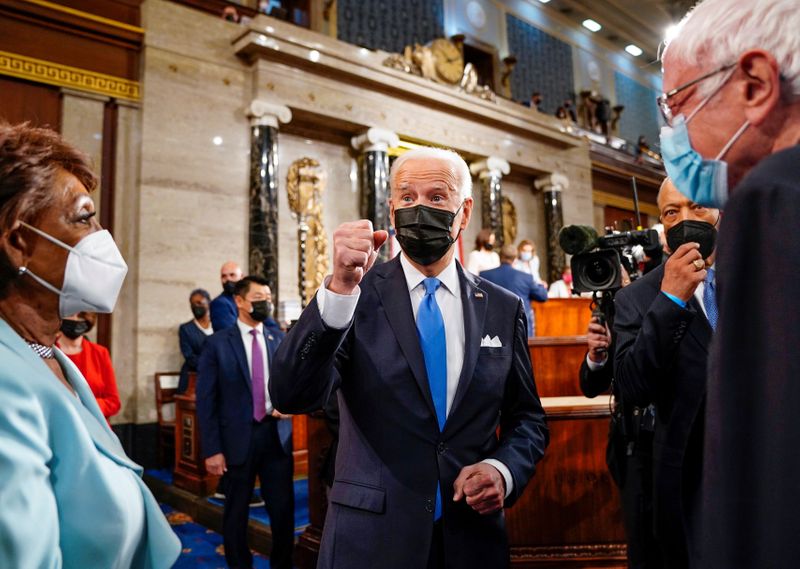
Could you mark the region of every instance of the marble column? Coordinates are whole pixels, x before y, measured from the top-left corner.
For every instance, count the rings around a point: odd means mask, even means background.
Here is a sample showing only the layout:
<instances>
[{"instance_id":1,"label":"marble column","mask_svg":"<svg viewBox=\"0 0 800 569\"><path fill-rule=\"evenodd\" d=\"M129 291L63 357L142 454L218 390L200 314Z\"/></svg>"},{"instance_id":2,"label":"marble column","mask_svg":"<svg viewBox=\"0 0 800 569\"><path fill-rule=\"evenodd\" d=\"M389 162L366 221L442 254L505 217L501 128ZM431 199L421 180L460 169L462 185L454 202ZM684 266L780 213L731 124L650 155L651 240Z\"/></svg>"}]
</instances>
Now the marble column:
<instances>
[{"instance_id":1,"label":"marble column","mask_svg":"<svg viewBox=\"0 0 800 569\"><path fill-rule=\"evenodd\" d=\"M489 157L485 160L475 162L470 165L471 174L478 176L481 182L481 217L482 223L481 228L490 228L495 235L497 248L502 247L504 240L504 234L502 208L502 189L501 184L502 176L510 173L510 166L508 162L498 157Z\"/></svg>"},{"instance_id":2,"label":"marble column","mask_svg":"<svg viewBox=\"0 0 800 569\"><path fill-rule=\"evenodd\" d=\"M566 264L565 254L559 244L558 235L563 225L562 191L569 187L569 179L562 174L555 173L535 179L535 189L543 192L547 242L547 256L548 266L547 281L551 283L561 278L561 270Z\"/></svg>"},{"instance_id":3,"label":"marble column","mask_svg":"<svg viewBox=\"0 0 800 569\"><path fill-rule=\"evenodd\" d=\"M371 127L366 132L351 139L351 145L358 152L360 197L360 217L371 220L375 230L389 230L389 209L388 205L389 191L389 169L388 148L399 145L399 137L393 132L388 130ZM385 246L379 250L377 262L382 262L388 260L390 248Z\"/></svg>"},{"instance_id":4,"label":"marble column","mask_svg":"<svg viewBox=\"0 0 800 569\"><path fill-rule=\"evenodd\" d=\"M250 164L248 273L261 275L266 278L272 291L273 301L277 306L278 286L278 193L279 189L278 168L278 125L291 121L291 112L288 107L271 103L261 100L253 100L247 110L251 125L251 141Z\"/></svg>"}]
</instances>

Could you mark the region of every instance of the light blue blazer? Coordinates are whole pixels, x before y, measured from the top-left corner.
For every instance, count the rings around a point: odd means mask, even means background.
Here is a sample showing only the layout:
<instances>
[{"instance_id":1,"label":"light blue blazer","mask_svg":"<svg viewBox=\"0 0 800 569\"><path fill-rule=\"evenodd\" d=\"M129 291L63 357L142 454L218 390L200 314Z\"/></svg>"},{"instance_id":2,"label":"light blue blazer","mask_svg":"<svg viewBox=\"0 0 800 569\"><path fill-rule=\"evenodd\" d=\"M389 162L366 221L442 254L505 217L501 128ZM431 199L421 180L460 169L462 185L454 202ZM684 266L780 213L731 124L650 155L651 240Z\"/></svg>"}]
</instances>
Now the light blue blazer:
<instances>
[{"instance_id":1,"label":"light blue blazer","mask_svg":"<svg viewBox=\"0 0 800 569\"><path fill-rule=\"evenodd\" d=\"M142 469L126 456L118 439L106 422L83 376L67 357L58 351L56 356L79 399L69 393L43 362L5 322L0 318L0 568L29 569L49 568L104 569L124 566L136 569L171 568L180 553L181 545L141 477ZM123 513L131 504L144 506L144 532L130 564L120 559L120 544L137 540L137 535L130 535L130 518ZM122 491L137 487L141 496Z\"/></svg>"}]
</instances>

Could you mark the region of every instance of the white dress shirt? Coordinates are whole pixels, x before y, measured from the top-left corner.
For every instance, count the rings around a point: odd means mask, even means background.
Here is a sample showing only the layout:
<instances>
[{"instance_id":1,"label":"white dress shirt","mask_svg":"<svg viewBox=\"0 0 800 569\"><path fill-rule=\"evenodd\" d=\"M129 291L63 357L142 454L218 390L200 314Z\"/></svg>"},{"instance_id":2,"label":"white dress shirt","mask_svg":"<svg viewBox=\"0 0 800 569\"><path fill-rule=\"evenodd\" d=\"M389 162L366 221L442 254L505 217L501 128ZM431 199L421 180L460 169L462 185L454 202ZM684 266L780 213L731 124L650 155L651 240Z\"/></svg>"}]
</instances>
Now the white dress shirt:
<instances>
[{"instance_id":1,"label":"white dress shirt","mask_svg":"<svg viewBox=\"0 0 800 569\"><path fill-rule=\"evenodd\" d=\"M214 332L213 327L210 323L207 328L204 328L195 318L194 323L197 328L207 336L211 336Z\"/></svg>"},{"instance_id":2,"label":"white dress shirt","mask_svg":"<svg viewBox=\"0 0 800 569\"><path fill-rule=\"evenodd\" d=\"M260 348L263 361L266 410L267 415L270 415L274 409L272 405L268 388L269 378L269 366L268 353L263 331L263 323L258 323L254 329L237 318L237 325L241 334L244 346L250 378L252 382L253 358L252 342L253 338L250 332L255 329L259 332L256 336Z\"/></svg>"},{"instance_id":3,"label":"white dress shirt","mask_svg":"<svg viewBox=\"0 0 800 569\"><path fill-rule=\"evenodd\" d=\"M436 276L442 283L435 293L435 298L443 317L447 349L447 376L446 413L449 414L455 397L464 360L465 341L464 317L460 284L455 259ZM329 276L318 291L316 297L322 320L329 327L340 329L346 328L352 320L360 294L360 287L351 295L341 295L328 290ZM415 322L420 304L425 294L423 281L426 277L408 261L404 254L400 254L400 261L408 288ZM505 479L507 497L513 489L513 479L509 470L503 463L494 459L486 459L482 462L490 464L496 468Z\"/></svg>"}]
</instances>

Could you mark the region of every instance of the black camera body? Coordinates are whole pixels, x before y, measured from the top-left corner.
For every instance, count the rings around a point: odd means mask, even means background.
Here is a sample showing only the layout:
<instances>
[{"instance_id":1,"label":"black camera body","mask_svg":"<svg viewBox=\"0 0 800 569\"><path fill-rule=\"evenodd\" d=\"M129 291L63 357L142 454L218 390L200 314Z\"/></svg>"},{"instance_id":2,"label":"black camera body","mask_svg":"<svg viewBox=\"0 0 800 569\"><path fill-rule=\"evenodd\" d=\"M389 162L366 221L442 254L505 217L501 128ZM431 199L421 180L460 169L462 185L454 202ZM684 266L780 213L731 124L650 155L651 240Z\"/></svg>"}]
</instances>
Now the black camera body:
<instances>
[{"instance_id":1,"label":"black camera body","mask_svg":"<svg viewBox=\"0 0 800 569\"><path fill-rule=\"evenodd\" d=\"M559 234L559 242L564 251L572 255L571 264L573 280L573 290L577 292L613 292L622 287L622 271L624 265L632 280L636 278L631 257L631 248L636 245L640 245L646 249L651 249L660 245L657 232L652 229L610 233L599 237L593 227L573 225L563 228Z\"/></svg>"}]
</instances>

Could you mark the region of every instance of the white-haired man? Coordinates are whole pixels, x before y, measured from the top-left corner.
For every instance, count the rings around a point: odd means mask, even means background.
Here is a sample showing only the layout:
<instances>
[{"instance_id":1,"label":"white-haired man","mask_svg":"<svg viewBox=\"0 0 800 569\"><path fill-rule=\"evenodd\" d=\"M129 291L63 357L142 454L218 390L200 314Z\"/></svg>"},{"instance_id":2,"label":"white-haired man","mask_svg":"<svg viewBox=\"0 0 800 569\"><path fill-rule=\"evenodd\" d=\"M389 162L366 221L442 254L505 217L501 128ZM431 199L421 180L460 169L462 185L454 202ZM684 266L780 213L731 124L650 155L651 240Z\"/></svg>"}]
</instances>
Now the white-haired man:
<instances>
[{"instance_id":1,"label":"white-haired man","mask_svg":"<svg viewBox=\"0 0 800 569\"><path fill-rule=\"evenodd\" d=\"M390 173L390 217L403 253L393 260L373 267L376 251L388 237L385 231L375 231L366 220L342 224L334 233L334 270L276 353L272 366L270 393L275 406L283 412L306 412L321 407L336 388L340 410L340 440L318 568L420 569L506 567L510 562L502 509L518 499L544 453L549 434L535 386L527 347L527 326L522 302L514 295L463 270L455 259L453 244L472 216L471 179L467 166L457 153L422 147L398 158Z\"/></svg>"},{"instance_id":2,"label":"white-haired man","mask_svg":"<svg viewBox=\"0 0 800 569\"><path fill-rule=\"evenodd\" d=\"M662 132L662 151L667 171L679 189L695 202L725 209L717 259L719 320L710 359L703 478L703 558L699 567L794 567L800 557L800 490L800 424L796 419L800 401L800 284L797 273L800 238L795 230L800 206L800 5L797 0L706 0L688 15L663 55L665 94L658 100L669 125Z\"/></svg>"}]
</instances>

